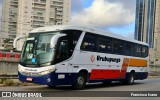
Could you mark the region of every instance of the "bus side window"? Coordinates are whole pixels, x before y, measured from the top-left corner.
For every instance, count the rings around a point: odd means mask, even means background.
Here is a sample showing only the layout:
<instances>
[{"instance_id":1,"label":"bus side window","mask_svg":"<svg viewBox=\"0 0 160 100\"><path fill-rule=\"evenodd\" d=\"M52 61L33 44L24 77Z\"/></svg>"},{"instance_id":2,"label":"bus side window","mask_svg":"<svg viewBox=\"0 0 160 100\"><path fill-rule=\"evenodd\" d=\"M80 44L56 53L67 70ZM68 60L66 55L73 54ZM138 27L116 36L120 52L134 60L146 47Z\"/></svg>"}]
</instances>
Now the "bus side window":
<instances>
[{"instance_id":1,"label":"bus side window","mask_svg":"<svg viewBox=\"0 0 160 100\"><path fill-rule=\"evenodd\" d=\"M64 30L63 33L67 34L68 46L68 51L69 57L71 57L75 48L76 45L79 39L82 32L83 31L73 30Z\"/></svg>"},{"instance_id":2,"label":"bus side window","mask_svg":"<svg viewBox=\"0 0 160 100\"><path fill-rule=\"evenodd\" d=\"M63 37L59 39L59 46L57 50L57 61L60 62L69 58L68 51L69 47L68 49L68 39L67 41L66 37Z\"/></svg>"},{"instance_id":3,"label":"bus side window","mask_svg":"<svg viewBox=\"0 0 160 100\"><path fill-rule=\"evenodd\" d=\"M98 42L98 52L100 52L105 53L107 49L106 42L104 39L99 39Z\"/></svg>"},{"instance_id":4,"label":"bus side window","mask_svg":"<svg viewBox=\"0 0 160 100\"><path fill-rule=\"evenodd\" d=\"M137 57L141 57L141 54L142 50L141 45L138 45L138 43L135 47L135 56Z\"/></svg>"},{"instance_id":5,"label":"bus side window","mask_svg":"<svg viewBox=\"0 0 160 100\"><path fill-rule=\"evenodd\" d=\"M86 33L84 37L83 41L81 45L81 50L88 51L96 51L96 44L97 40L96 36L89 33Z\"/></svg>"},{"instance_id":6,"label":"bus side window","mask_svg":"<svg viewBox=\"0 0 160 100\"><path fill-rule=\"evenodd\" d=\"M126 40L125 45L125 55L130 56L134 56L134 44L130 42L127 42Z\"/></svg>"},{"instance_id":7,"label":"bus side window","mask_svg":"<svg viewBox=\"0 0 160 100\"><path fill-rule=\"evenodd\" d=\"M124 53L124 42L120 40L115 40L117 39L114 40L113 38L113 54L118 54L123 55Z\"/></svg>"},{"instance_id":8,"label":"bus side window","mask_svg":"<svg viewBox=\"0 0 160 100\"><path fill-rule=\"evenodd\" d=\"M112 43L111 39L110 39L107 37L103 38L100 38L98 41L98 52L107 53L112 53Z\"/></svg>"},{"instance_id":9,"label":"bus side window","mask_svg":"<svg viewBox=\"0 0 160 100\"><path fill-rule=\"evenodd\" d=\"M61 32L67 34L65 37L61 37L58 42L57 50L55 56L56 54L56 60L58 60L54 63L58 63L65 60L69 59L73 54L73 52L78 41L82 32L83 31L71 30L65 30Z\"/></svg>"},{"instance_id":10,"label":"bus side window","mask_svg":"<svg viewBox=\"0 0 160 100\"><path fill-rule=\"evenodd\" d=\"M148 55L148 47L146 46L142 46L142 57L147 57Z\"/></svg>"}]
</instances>

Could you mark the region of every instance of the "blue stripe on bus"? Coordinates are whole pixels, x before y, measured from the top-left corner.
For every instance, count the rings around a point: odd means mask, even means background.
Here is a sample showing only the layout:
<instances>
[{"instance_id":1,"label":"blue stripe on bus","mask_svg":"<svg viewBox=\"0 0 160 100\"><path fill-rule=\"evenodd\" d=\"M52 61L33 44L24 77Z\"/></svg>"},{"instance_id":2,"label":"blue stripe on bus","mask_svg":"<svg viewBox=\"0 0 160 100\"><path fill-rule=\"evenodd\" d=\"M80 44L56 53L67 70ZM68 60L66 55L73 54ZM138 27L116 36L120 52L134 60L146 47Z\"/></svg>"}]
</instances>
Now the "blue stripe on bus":
<instances>
[{"instance_id":1,"label":"blue stripe on bus","mask_svg":"<svg viewBox=\"0 0 160 100\"><path fill-rule=\"evenodd\" d=\"M19 80L23 82L29 82L31 81L27 81L27 78L32 78L33 80L30 82L32 83L40 84L45 85L64 85L73 84L75 82L77 75L78 74L71 73L73 74L65 73L53 73L55 72L51 73L47 74L48 75L36 76L26 76L22 74L19 72L18 71ZM65 76L65 78L63 79L58 79L58 75L60 74L64 74ZM50 82L48 82L48 78L50 78Z\"/></svg>"},{"instance_id":2,"label":"blue stripe on bus","mask_svg":"<svg viewBox=\"0 0 160 100\"><path fill-rule=\"evenodd\" d=\"M40 84L45 85L67 85L74 84L76 80L78 74L76 73L53 73L55 72L51 73L47 74L48 75L36 76L26 76L22 74L19 72L18 71L19 79L20 81L25 82L30 82L30 81L25 80L28 78L32 78L33 80L31 82L32 83ZM135 74L135 80L139 80L146 79L148 75L148 72L138 72L136 73ZM89 82L93 83L91 82L97 82L112 81L120 81L125 80L121 78L122 79L106 79L90 80L88 78ZM65 76L65 78L63 79L58 79L58 75L60 74L64 74ZM129 73L126 73L126 75L125 79L127 79L129 78ZM48 78L50 78L50 82L48 82Z\"/></svg>"}]
</instances>

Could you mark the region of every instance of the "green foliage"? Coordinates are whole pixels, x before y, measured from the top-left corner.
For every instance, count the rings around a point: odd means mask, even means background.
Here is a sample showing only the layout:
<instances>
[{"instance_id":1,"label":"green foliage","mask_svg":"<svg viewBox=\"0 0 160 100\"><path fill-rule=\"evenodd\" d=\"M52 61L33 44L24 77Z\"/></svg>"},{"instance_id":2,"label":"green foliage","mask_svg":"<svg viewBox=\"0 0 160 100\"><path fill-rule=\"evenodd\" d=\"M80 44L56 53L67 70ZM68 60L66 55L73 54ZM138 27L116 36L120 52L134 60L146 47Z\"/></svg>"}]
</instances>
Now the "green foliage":
<instances>
[{"instance_id":1,"label":"green foliage","mask_svg":"<svg viewBox=\"0 0 160 100\"><path fill-rule=\"evenodd\" d=\"M5 79L7 80L3 81L3 84L6 86L13 86L14 85L14 81L10 79Z\"/></svg>"},{"instance_id":2,"label":"green foliage","mask_svg":"<svg viewBox=\"0 0 160 100\"><path fill-rule=\"evenodd\" d=\"M12 50L13 48L13 46L8 44L10 43L9 42L12 40L9 38L5 38L3 41L4 44L3 45L5 49Z\"/></svg>"},{"instance_id":3,"label":"green foliage","mask_svg":"<svg viewBox=\"0 0 160 100\"><path fill-rule=\"evenodd\" d=\"M3 86L37 86L37 84L29 83L17 81L15 81L12 79L8 79L2 78L4 79L0 79L0 84L3 84Z\"/></svg>"}]
</instances>

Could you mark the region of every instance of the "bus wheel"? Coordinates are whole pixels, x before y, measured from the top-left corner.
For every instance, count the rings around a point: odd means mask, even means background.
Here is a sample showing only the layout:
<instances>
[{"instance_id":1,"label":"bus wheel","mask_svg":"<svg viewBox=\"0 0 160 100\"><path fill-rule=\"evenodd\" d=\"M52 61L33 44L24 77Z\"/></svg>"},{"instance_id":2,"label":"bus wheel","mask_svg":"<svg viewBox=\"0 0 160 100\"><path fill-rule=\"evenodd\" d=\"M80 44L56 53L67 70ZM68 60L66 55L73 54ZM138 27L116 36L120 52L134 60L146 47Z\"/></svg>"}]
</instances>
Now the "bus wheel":
<instances>
[{"instance_id":1,"label":"bus wheel","mask_svg":"<svg viewBox=\"0 0 160 100\"><path fill-rule=\"evenodd\" d=\"M74 85L73 84L74 89L78 89L79 90L84 88L86 84L86 79L87 81L86 76L84 73L79 73L79 74Z\"/></svg>"},{"instance_id":2,"label":"bus wheel","mask_svg":"<svg viewBox=\"0 0 160 100\"><path fill-rule=\"evenodd\" d=\"M129 85L130 85L134 84L135 76L134 77L134 72L131 72L129 75L129 77L126 81L125 83Z\"/></svg>"}]
</instances>

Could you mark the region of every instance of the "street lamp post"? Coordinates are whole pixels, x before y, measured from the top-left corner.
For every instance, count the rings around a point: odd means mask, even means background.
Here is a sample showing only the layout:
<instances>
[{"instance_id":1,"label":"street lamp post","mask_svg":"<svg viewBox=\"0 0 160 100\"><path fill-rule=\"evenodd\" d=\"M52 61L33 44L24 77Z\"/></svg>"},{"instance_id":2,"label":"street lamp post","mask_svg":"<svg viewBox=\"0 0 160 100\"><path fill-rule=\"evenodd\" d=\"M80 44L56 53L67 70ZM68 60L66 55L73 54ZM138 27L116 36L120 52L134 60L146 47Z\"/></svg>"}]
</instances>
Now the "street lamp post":
<instances>
[{"instance_id":1,"label":"street lamp post","mask_svg":"<svg viewBox=\"0 0 160 100\"><path fill-rule=\"evenodd\" d=\"M55 10L54 13L55 11L54 16L54 21L56 26L57 20L57 8L53 9Z\"/></svg>"},{"instance_id":2,"label":"street lamp post","mask_svg":"<svg viewBox=\"0 0 160 100\"><path fill-rule=\"evenodd\" d=\"M154 53L154 65L156 65L157 53L157 38L155 38L155 42Z\"/></svg>"}]
</instances>

